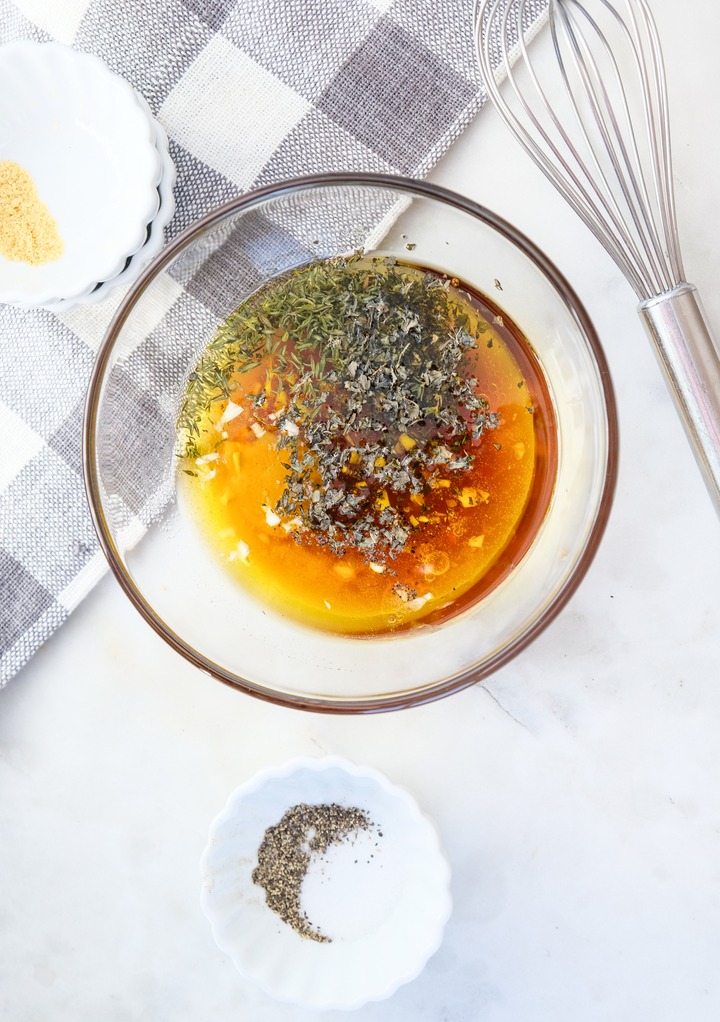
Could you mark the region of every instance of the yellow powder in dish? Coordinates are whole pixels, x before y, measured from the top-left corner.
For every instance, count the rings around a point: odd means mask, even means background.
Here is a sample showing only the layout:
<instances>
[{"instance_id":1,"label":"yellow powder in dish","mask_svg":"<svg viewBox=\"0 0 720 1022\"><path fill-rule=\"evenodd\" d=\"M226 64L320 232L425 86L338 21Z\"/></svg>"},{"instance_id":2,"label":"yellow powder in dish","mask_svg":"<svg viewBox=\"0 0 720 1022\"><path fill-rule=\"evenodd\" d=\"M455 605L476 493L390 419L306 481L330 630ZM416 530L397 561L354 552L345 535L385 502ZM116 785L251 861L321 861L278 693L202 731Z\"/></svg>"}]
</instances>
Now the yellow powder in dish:
<instances>
[{"instance_id":1,"label":"yellow powder in dish","mask_svg":"<svg viewBox=\"0 0 720 1022\"><path fill-rule=\"evenodd\" d=\"M56 260L63 254L63 244L56 222L43 201L39 198L35 184L29 173L12 160L0 161L0 253L9 260L25 262L35 266Z\"/></svg>"}]
</instances>

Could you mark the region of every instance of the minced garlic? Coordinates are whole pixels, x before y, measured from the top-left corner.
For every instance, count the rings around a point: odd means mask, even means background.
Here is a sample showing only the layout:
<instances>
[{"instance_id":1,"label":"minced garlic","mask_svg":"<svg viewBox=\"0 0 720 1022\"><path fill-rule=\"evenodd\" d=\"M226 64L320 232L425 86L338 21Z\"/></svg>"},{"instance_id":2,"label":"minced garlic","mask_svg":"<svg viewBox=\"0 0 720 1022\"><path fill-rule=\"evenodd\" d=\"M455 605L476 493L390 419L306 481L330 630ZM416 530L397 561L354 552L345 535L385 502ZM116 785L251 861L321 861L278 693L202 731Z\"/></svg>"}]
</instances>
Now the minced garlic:
<instances>
[{"instance_id":1,"label":"minced garlic","mask_svg":"<svg viewBox=\"0 0 720 1022\"><path fill-rule=\"evenodd\" d=\"M9 260L38 265L56 260L62 255L64 246L56 222L43 201L39 198L35 184L30 174L14 161L0 161L0 254Z\"/></svg>"}]
</instances>

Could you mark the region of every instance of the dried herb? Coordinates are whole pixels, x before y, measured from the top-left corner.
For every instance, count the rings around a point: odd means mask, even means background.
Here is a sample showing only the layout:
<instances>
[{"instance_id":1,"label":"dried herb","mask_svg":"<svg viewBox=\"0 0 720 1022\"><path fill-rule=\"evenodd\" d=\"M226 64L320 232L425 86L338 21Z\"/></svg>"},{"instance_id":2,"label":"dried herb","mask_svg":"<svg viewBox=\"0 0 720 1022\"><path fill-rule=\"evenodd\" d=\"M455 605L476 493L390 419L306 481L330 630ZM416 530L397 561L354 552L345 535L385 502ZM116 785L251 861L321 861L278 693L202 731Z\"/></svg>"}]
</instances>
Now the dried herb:
<instances>
[{"instance_id":1,"label":"dried herb","mask_svg":"<svg viewBox=\"0 0 720 1022\"><path fill-rule=\"evenodd\" d=\"M484 326L470 323L466 309L450 290L460 282L389 260L355 257L314 262L272 282L245 302L223 323L191 376L179 423L183 443L182 455L196 458L215 402L250 401L255 419L263 429L274 429L286 474L283 493L273 511L284 520L300 523L293 535L300 541L307 531L338 555L354 547L374 561L394 556L405 547L414 527L406 500L428 493L440 480L467 470L472 463L471 444L498 422L472 373L471 353ZM242 394L242 375L255 370L264 372L264 387Z\"/></svg>"},{"instance_id":2,"label":"dried herb","mask_svg":"<svg viewBox=\"0 0 720 1022\"><path fill-rule=\"evenodd\" d=\"M332 804L309 805L303 803L290 808L277 824L266 830L258 852L258 863L252 875L253 882L265 889L267 905L301 936L323 943L331 942L330 938L313 925L301 906L301 888L313 856L323 855L331 845L340 843L361 830L368 830L372 825L366 813L358 808Z\"/></svg>"}]
</instances>

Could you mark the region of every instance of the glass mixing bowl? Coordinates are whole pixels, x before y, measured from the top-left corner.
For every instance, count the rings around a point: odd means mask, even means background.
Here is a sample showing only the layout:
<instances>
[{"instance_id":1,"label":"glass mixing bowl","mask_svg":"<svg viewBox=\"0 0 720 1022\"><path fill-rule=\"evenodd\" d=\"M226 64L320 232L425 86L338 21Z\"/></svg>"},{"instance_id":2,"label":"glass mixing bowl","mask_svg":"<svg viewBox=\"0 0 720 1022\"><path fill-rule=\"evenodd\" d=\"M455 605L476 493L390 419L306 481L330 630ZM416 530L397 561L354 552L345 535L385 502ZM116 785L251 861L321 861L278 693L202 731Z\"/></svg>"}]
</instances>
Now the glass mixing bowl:
<instances>
[{"instance_id":1,"label":"glass mixing bowl","mask_svg":"<svg viewBox=\"0 0 720 1022\"><path fill-rule=\"evenodd\" d=\"M84 462L89 503L102 548L120 585L149 624L187 660L217 679L257 697L308 710L355 713L408 707L444 696L475 683L510 660L552 621L583 577L597 549L608 515L614 490L618 443L614 396L603 352L584 308L557 269L517 230L481 206L431 184L378 175L321 175L256 190L208 214L167 246L130 290L109 326L97 359L86 408ZM203 539L178 505L176 421L188 377L219 323L264 282L315 259L349 253L361 247L449 274L490 297L528 338L543 369L554 405L558 434L558 469L549 509L529 548L487 595L446 622L368 638L333 634L307 627L261 603L232 580L207 551Z\"/></svg>"}]
</instances>

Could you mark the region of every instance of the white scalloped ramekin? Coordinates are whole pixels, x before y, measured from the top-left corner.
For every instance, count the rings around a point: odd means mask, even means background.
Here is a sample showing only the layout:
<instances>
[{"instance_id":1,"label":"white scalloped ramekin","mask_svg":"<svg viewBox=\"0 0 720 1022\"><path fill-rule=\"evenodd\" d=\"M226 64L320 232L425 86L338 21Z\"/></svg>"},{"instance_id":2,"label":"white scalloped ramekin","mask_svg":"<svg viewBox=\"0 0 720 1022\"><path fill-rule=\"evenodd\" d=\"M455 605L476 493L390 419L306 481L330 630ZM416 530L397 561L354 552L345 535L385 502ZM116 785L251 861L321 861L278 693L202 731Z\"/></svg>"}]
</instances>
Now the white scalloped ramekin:
<instances>
[{"instance_id":1,"label":"white scalloped ramekin","mask_svg":"<svg viewBox=\"0 0 720 1022\"><path fill-rule=\"evenodd\" d=\"M72 299L61 299L51 302L44 303L43 307L55 312L65 312L79 305L97 304L105 299L109 293L119 287L126 287L135 281L145 267L161 250L165 242L164 230L172 218L175 208L173 189L176 178L176 170L169 152L168 136L158 122L154 121L156 136L156 142L162 166L162 174L158 186L160 202L156 215L147 226L146 239L144 243L128 260L120 273L106 281L98 282L89 292Z\"/></svg>"},{"instance_id":2,"label":"white scalloped ramekin","mask_svg":"<svg viewBox=\"0 0 720 1022\"><path fill-rule=\"evenodd\" d=\"M315 1009L354 1009L367 1002L388 997L402 985L417 977L439 946L451 912L450 869L441 849L436 829L407 791L390 783L381 773L337 757L296 759L278 768L263 771L236 790L212 825L203 858L201 903L219 947L231 957L241 974L276 999ZM251 880L265 829L278 823L288 809L299 804L339 804L364 810L374 826L366 835L341 843L310 867L303 889L302 907L310 920L332 939L327 944L301 936L266 905L264 890Z\"/></svg>"},{"instance_id":3,"label":"white scalloped ramekin","mask_svg":"<svg viewBox=\"0 0 720 1022\"><path fill-rule=\"evenodd\" d=\"M0 105L0 160L15 161L32 175L40 197L56 220L65 247L59 260L36 266L0 257L0 301L27 308L83 295L99 282L115 277L147 239L147 228L159 209L158 186L163 170L152 121L137 101L131 85L111 71L99 58L57 43L39 43L23 40L0 47L0 94L13 100Z\"/></svg>"}]
</instances>

